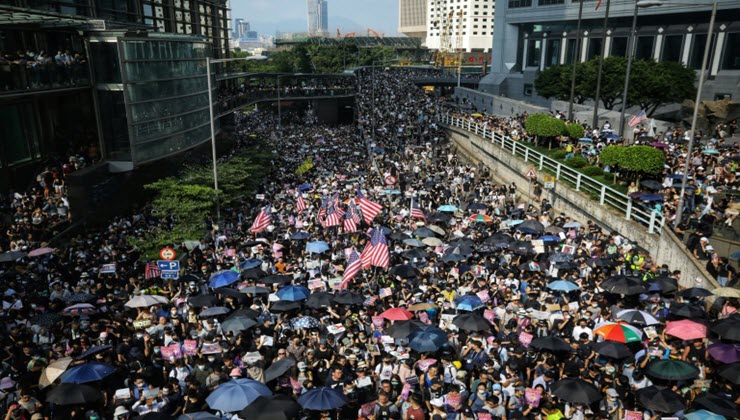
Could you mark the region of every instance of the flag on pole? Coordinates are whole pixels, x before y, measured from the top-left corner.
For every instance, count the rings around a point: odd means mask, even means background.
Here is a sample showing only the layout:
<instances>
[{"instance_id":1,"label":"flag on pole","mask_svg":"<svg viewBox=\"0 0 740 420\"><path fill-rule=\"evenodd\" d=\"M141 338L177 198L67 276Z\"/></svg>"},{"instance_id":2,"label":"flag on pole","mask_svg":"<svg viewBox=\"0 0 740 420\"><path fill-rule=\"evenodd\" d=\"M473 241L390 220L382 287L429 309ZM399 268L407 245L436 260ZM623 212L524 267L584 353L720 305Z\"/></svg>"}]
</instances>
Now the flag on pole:
<instances>
[{"instance_id":1,"label":"flag on pole","mask_svg":"<svg viewBox=\"0 0 740 420\"><path fill-rule=\"evenodd\" d=\"M633 127L643 121L647 120L647 118L646 114L644 110L641 110L638 114L633 117L628 123L629 127Z\"/></svg>"},{"instance_id":2,"label":"flag on pole","mask_svg":"<svg viewBox=\"0 0 740 420\"><path fill-rule=\"evenodd\" d=\"M324 218L325 218L329 203L330 202L328 197L323 197L322 199L322 203L320 207L317 215L317 219L322 226L324 225Z\"/></svg>"},{"instance_id":3,"label":"flag on pole","mask_svg":"<svg viewBox=\"0 0 740 420\"><path fill-rule=\"evenodd\" d=\"M160 277L162 273L160 269L158 268L157 264L153 262L150 262L146 264L145 271L145 278L148 279L156 278Z\"/></svg>"},{"instance_id":4,"label":"flag on pole","mask_svg":"<svg viewBox=\"0 0 740 420\"><path fill-rule=\"evenodd\" d=\"M344 215L344 211L333 202L329 204L324 221L323 225L325 228L335 226L342 224L342 218Z\"/></svg>"},{"instance_id":5,"label":"flag on pole","mask_svg":"<svg viewBox=\"0 0 740 420\"><path fill-rule=\"evenodd\" d=\"M257 216L250 228L250 232L257 233L265 229L269 226L272 221L272 215L270 210L271 206L269 204L263 208Z\"/></svg>"},{"instance_id":6,"label":"flag on pole","mask_svg":"<svg viewBox=\"0 0 740 420\"><path fill-rule=\"evenodd\" d=\"M597 4L596 5L595 10L599 10L598 9L600 6L602 2L602 0L598 0Z\"/></svg>"},{"instance_id":7,"label":"flag on pole","mask_svg":"<svg viewBox=\"0 0 740 420\"><path fill-rule=\"evenodd\" d=\"M374 266L388 268L390 260L388 245L384 234L383 233L381 228L374 229L370 240L367 244L361 255L362 264L363 268L369 268L370 266Z\"/></svg>"},{"instance_id":8,"label":"flag on pole","mask_svg":"<svg viewBox=\"0 0 740 420\"><path fill-rule=\"evenodd\" d=\"M423 219L425 221L427 220L425 215L421 208L417 205L414 203L414 199L412 197L411 201L410 210L410 214L411 218Z\"/></svg>"},{"instance_id":9,"label":"flag on pole","mask_svg":"<svg viewBox=\"0 0 740 420\"><path fill-rule=\"evenodd\" d=\"M348 204L347 210L344 216L343 224L344 232L347 233L352 233L357 231L357 226L361 221L360 214L353 201Z\"/></svg>"},{"instance_id":10,"label":"flag on pole","mask_svg":"<svg viewBox=\"0 0 740 420\"><path fill-rule=\"evenodd\" d=\"M296 203L296 207L298 214L299 214L306 210L307 206L301 194L299 193L298 192L298 197Z\"/></svg>"},{"instance_id":11,"label":"flag on pole","mask_svg":"<svg viewBox=\"0 0 740 420\"><path fill-rule=\"evenodd\" d=\"M367 223L371 224L373 220L376 216L382 209L382 205L379 204L365 198L360 189L358 187L357 192L357 202L360 208L362 215Z\"/></svg>"},{"instance_id":12,"label":"flag on pole","mask_svg":"<svg viewBox=\"0 0 740 420\"><path fill-rule=\"evenodd\" d=\"M353 249L349 257L347 267L346 267L340 284L337 288L337 290L342 290L346 288L349 283L359 272L362 268L362 262L360 256L357 251Z\"/></svg>"}]
</instances>

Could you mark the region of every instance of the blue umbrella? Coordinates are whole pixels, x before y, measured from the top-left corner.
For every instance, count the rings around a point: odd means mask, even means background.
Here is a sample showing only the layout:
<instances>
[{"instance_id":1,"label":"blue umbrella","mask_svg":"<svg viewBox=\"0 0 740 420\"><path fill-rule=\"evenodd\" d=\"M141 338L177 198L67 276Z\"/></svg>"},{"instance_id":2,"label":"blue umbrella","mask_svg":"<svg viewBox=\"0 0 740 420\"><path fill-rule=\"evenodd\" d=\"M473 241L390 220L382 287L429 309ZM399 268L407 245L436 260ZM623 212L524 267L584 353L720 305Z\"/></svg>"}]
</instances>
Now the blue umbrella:
<instances>
[{"instance_id":1,"label":"blue umbrella","mask_svg":"<svg viewBox=\"0 0 740 420\"><path fill-rule=\"evenodd\" d=\"M91 362L73 367L62 374L60 378L62 383L70 383L81 384L101 380L115 372L115 368L105 363Z\"/></svg>"},{"instance_id":2,"label":"blue umbrella","mask_svg":"<svg viewBox=\"0 0 740 420\"><path fill-rule=\"evenodd\" d=\"M228 413L240 411L253 402L260 396L268 396L273 394L263 383L250 379L243 378L230 381L220 385L205 399L211 409L217 410Z\"/></svg>"},{"instance_id":3,"label":"blue umbrella","mask_svg":"<svg viewBox=\"0 0 740 420\"><path fill-rule=\"evenodd\" d=\"M375 147L374 150L374 152L379 154L383 154L385 153L384 149L379 147Z\"/></svg>"},{"instance_id":4,"label":"blue umbrella","mask_svg":"<svg viewBox=\"0 0 740 420\"><path fill-rule=\"evenodd\" d=\"M510 220L506 222L506 225L509 226L515 226L520 224L524 222L525 221L517 219L515 220Z\"/></svg>"},{"instance_id":5,"label":"blue umbrella","mask_svg":"<svg viewBox=\"0 0 740 420\"><path fill-rule=\"evenodd\" d=\"M307 299L311 292L306 287L293 285L289 285L284 287L277 291L277 295L281 300L290 301L296 301L300 300Z\"/></svg>"},{"instance_id":6,"label":"blue umbrella","mask_svg":"<svg viewBox=\"0 0 740 420\"><path fill-rule=\"evenodd\" d=\"M483 306L483 303L479 297L475 295L465 295L457 300L456 310L473 311Z\"/></svg>"},{"instance_id":7,"label":"blue umbrella","mask_svg":"<svg viewBox=\"0 0 740 420\"><path fill-rule=\"evenodd\" d=\"M544 235L546 236L542 236L540 239L547 242L558 242L562 239L560 237L551 235Z\"/></svg>"},{"instance_id":8,"label":"blue umbrella","mask_svg":"<svg viewBox=\"0 0 740 420\"><path fill-rule=\"evenodd\" d=\"M299 397L297 401L302 408L308 410L315 410L320 411L331 410L339 408L346 404L348 401L347 397L337 390L326 387L318 387L308 391Z\"/></svg>"},{"instance_id":9,"label":"blue umbrella","mask_svg":"<svg viewBox=\"0 0 740 420\"><path fill-rule=\"evenodd\" d=\"M706 410L703 409L690 413L685 414L685 418L689 420L725 420L726 417Z\"/></svg>"},{"instance_id":10,"label":"blue umbrella","mask_svg":"<svg viewBox=\"0 0 740 420\"><path fill-rule=\"evenodd\" d=\"M682 174L672 174L667 176L667 177L675 180L684 178Z\"/></svg>"},{"instance_id":11,"label":"blue umbrella","mask_svg":"<svg viewBox=\"0 0 740 420\"><path fill-rule=\"evenodd\" d=\"M306 232L300 231L302 232L298 232L292 235L291 236L290 238L294 240L304 240L309 238L310 236L311 235L307 232Z\"/></svg>"},{"instance_id":12,"label":"blue umbrella","mask_svg":"<svg viewBox=\"0 0 740 420\"><path fill-rule=\"evenodd\" d=\"M539 234L540 232L536 229L529 227L520 227L515 230L517 230L523 233L532 234Z\"/></svg>"},{"instance_id":13,"label":"blue umbrella","mask_svg":"<svg viewBox=\"0 0 740 420\"><path fill-rule=\"evenodd\" d=\"M552 290L569 292L574 290L578 290L579 286L569 281L562 280L558 280L552 282L547 285L547 289L548 288Z\"/></svg>"},{"instance_id":14,"label":"blue umbrella","mask_svg":"<svg viewBox=\"0 0 740 420\"><path fill-rule=\"evenodd\" d=\"M321 253L326 251L330 249L330 247L327 242L321 241L313 241L315 242L311 242L306 245L306 250L310 253Z\"/></svg>"},{"instance_id":15,"label":"blue umbrella","mask_svg":"<svg viewBox=\"0 0 740 420\"><path fill-rule=\"evenodd\" d=\"M706 149L702 151L702 154L711 155L719 155L720 153L718 150L714 149Z\"/></svg>"},{"instance_id":16,"label":"blue umbrella","mask_svg":"<svg viewBox=\"0 0 740 420\"><path fill-rule=\"evenodd\" d=\"M454 212L458 210L458 209L456 206L448 204L447 204L439 207L437 210L443 212Z\"/></svg>"},{"instance_id":17,"label":"blue umbrella","mask_svg":"<svg viewBox=\"0 0 740 420\"><path fill-rule=\"evenodd\" d=\"M262 260L258 259L248 259L239 263L239 268L242 270L246 270L257 267L262 266L260 265L264 262Z\"/></svg>"},{"instance_id":18,"label":"blue umbrella","mask_svg":"<svg viewBox=\"0 0 740 420\"><path fill-rule=\"evenodd\" d=\"M234 271L230 270L223 270L213 274L209 281L209 287L214 288L224 287L229 285L239 280L240 274Z\"/></svg>"},{"instance_id":19,"label":"blue umbrella","mask_svg":"<svg viewBox=\"0 0 740 420\"><path fill-rule=\"evenodd\" d=\"M300 191L306 191L311 189L312 188L313 188L311 184L304 184L298 187L299 192Z\"/></svg>"},{"instance_id":20,"label":"blue umbrella","mask_svg":"<svg viewBox=\"0 0 740 420\"><path fill-rule=\"evenodd\" d=\"M293 320L292 325L294 329L312 329L320 327L320 322L316 318L308 316L303 316Z\"/></svg>"},{"instance_id":21,"label":"blue umbrella","mask_svg":"<svg viewBox=\"0 0 740 420\"><path fill-rule=\"evenodd\" d=\"M591 143L594 141L590 138L586 137L579 139L579 142L584 143Z\"/></svg>"},{"instance_id":22,"label":"blue umbrella","mask_svg":"<svg viewBox=\"0 0 740 420\"><path fill-rule=\"evenodd\" d=\"M608 134L603 137L606 139L619 139L619 136L615 134Z\"/></svg>"},{"instance_id":23,"label":"blue umbrella","mask_svg":"<svg viewBox=\"0 0 740 420\"><path fill-rule=\"evenodd\" d=\"M409 347L421 353L426 352L435 352L447 342L447 336L446 332L436 327L429 327L421 330L412 332L409 336Z\"/></svg>"},{"instance_id":24,"label":"blue umbrella","mask_svg":"<svg viewBox=\"0 0 740 420\"><path fill-rule=\"evenodd\" d=\"M639 200L644 201L663 201L664 197L662 195L658 194L646 194L639 197Z\"/></svg>"}]
</instances>

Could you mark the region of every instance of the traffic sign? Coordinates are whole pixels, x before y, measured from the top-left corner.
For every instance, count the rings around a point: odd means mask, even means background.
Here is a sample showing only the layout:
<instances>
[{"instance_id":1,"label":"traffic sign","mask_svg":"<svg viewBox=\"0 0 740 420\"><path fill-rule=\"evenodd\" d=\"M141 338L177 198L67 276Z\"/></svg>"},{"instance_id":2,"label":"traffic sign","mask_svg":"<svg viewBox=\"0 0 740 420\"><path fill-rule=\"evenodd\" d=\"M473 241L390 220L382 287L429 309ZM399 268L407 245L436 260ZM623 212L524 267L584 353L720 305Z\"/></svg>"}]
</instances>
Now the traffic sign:
<instances>
[{"instance_id":1,"label":"traffic sign","mask_svg":"<svg viewBox=\"0 0 740 420\"><path fill-rule=\"evenodd\" d=\"M162 260L165 260L170 261L175 259L177 254L175 250L171 248L167 247L160 249L160 254L159 254Z\"/></svg>"},{"instance_id":2,"label":"traffic sign","mask_svg":"<svg viewBox=\"0 0 740 420\"><path fill-rule=\"evenodd\" d=\"M388 185L395 185L397 181L396 177L390 175L386 177L385 178L385 183Z\"/></svg>"},{"instance_id":3,"label":"traffic sign","mask_svg":"<svg viewBox=\"0 0 740 420\"><path fill-rule=\"evenodd\" d=\"M160 277L163 279L178 279L179 277L179 271L162 271L162 273Z\"/></svg>"},{"instance_id":4,"label":"traffic sign","mask_svg":"<svg viewBox=\"0 0 740 420\"><path fill-rule=\"evenodd\" d=\"M532 179L537 177L537 175L535 170L533 167L529 169L525 175L526 178Z\"/></svg>"},{"instance_id":5,"label":"traffic sign","mask_svg":"<svg viewBox=\"0 0 740 420\"><path fill-rule=\"evenodd\" d=\"M176 260L172 261L163 260L159 260L157 263L159 269L163 271L179 271L180 269L180 262Z\"/></svg>"}]
</instances>

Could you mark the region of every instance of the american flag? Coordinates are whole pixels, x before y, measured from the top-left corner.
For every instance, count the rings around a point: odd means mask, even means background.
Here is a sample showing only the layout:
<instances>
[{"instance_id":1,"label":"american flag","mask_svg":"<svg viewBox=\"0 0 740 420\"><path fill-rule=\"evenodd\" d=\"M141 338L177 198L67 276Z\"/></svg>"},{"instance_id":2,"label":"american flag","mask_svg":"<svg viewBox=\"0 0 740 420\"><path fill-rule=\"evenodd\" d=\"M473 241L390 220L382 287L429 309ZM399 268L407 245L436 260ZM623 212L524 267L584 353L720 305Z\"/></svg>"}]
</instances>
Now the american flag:
<instances>
[{"instance_id":1,"label":"american flag","mask_svg":"<svg viewBox=\"0 0 740 420\"><path fill-rule=\"evenodd\" d=\"M325 195L322 199L322 204L319 209L317 216L317 219L322 226L324 225L324 218L326 215L328 206L331 200L327 197Z\"/></svg>"},{"instance_id":2,"label":"american flag","mask_svg":"<svg viewBox=\"0 0 740 420\"><path fill-rule=\"evenodd\" d=\"M358 210L352 200L348 205L347 210L344 216L343 224L344 232L347 233L352 233L357 231L357 224L361 222L361 217Z\"/></svg>"},{"instance_id":3,"label":"american flag","mask_svg":"<svg viewBox=\"0 0 740 420\"><path fill-rule=\"evenodd\" d=\"M323 225L325 228L342 224L341 220L344 215L344 211L336 204L333 202L329 204L329 205Z\"/></svg>"},{"instance_id":4,"label":"american flag","mask_svg":"<svg viewBox=\"0 0 740 420\"><path fill-rule=\"evenodd\" d=\"M647 120L647 116L644 110L642 110L630 120L628 124L631 128L643 121Z\"/></svg>"},{"instance_id":5,"label":"american flag","mask_svg":"<svg viewBox=\"0 0 740 420\"><path fill-rule=\"evenodd\" d=\"M343 274L342 281L337 288L338 290L342 290L346 288L349 283L359 272L362 268L362 262L359 255L356 250L353 249L350 255L348 260L348 264Z\"/></svg>"},{"instance_id":6,"label":"american flag","mask_svg":"<svg viewBox=\"0 0 740 420\"><path fill-rule=\"evenodd\" d=\"M250 228L250 232L257 233L267 228L270 224L272 220L272 215L270 210L271 206L269 204L263 208L257 216Z\"/></svg>"},{"instance_id":7,"label":"american flag","mask_svg":"<svg viewBox=\"0 0 740 420\"><path fill-rule=\"evenodd\" d=\"M374 305L377 299L377 297L373 296L368 296L363 303L364 306L370 306Z\"/></svg>"},{"instance_id":8,"label":"american flag","mask_svg":"<svg viewBox=\"0 0 740 420\"><path fill-rule=\"evenodd\" d=\"M411 218L415 218L422 219L426 222L426 217L424 213L421 208L417 205L414 204L414 201L412 197L410 208L410 214Z\"/></svg>"},{"instance_id":9,"label":"american flag","mask_svg":"<svg viewBox=\"0 0 740 420\"><path fill-rule=\"evenodd\" d=\"M307 208L306 204L301 194L299 192L296 203L296 207L298 214L299 214L306 210Z\"/></svg>"},{"instance_id":10,"label":"american flag","mask_svg":"<svg viewBox=\"0 0 740 420\"><path fill-rule=\"evenodd\" d=\"M150 262L146 264L145 271L145 278L148 279L156 278L161 276L162 272L154 262Z\"/></svg>"},{"instance_id":11,"label":"american flag","mask_svg":"<svg viewBox=\"0 0 740 420\"><path fill-rule=\"evenodd\" d=\"M377 228L373 232L370 240L367 244L361 255L362 264L363 268L368 268L372 266L387 268L389 267L390 258L388 246L385 236L383 233L381 228Z\"/></svg>"},{"instance_id":12,"label":"american flag","mask_svg":"<svg viewBox=\"0 0 740 420\"><path fill-rule=\"evenodd\" d=\"M365 198L360 189L357 189L357 202L364 218L367 223L371 224L376 215L382 210L382 205L369 200Z\"/></svg>"}]
</instances>

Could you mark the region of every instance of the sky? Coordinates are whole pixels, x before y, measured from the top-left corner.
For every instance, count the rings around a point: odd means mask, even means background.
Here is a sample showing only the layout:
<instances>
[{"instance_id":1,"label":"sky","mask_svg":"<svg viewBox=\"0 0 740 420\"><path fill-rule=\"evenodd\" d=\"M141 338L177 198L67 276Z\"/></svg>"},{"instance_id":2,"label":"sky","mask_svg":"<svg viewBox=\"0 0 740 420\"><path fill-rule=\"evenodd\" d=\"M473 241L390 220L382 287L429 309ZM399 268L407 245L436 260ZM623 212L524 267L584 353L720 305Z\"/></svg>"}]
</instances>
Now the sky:
<instances>
[{"instance_id":1,"label":"sky","mask_svg":"<svg viewBox=\"0 0 740 420\"><path fill-rule=\"evenodd\" d=\"M329 22L329 31L331 35L335 35L337 26L343 34L354 31L359 36L366 36L366 29L370 28L381 34L385 33L389 37L397 34L398 11L398 0L328 0ZM242 18L250 22L252 29L264 35L274 35L277 30L285 32L307 32L307 9L306 0L230 0L232 18Z\"/></svg>"}]
</instances>

